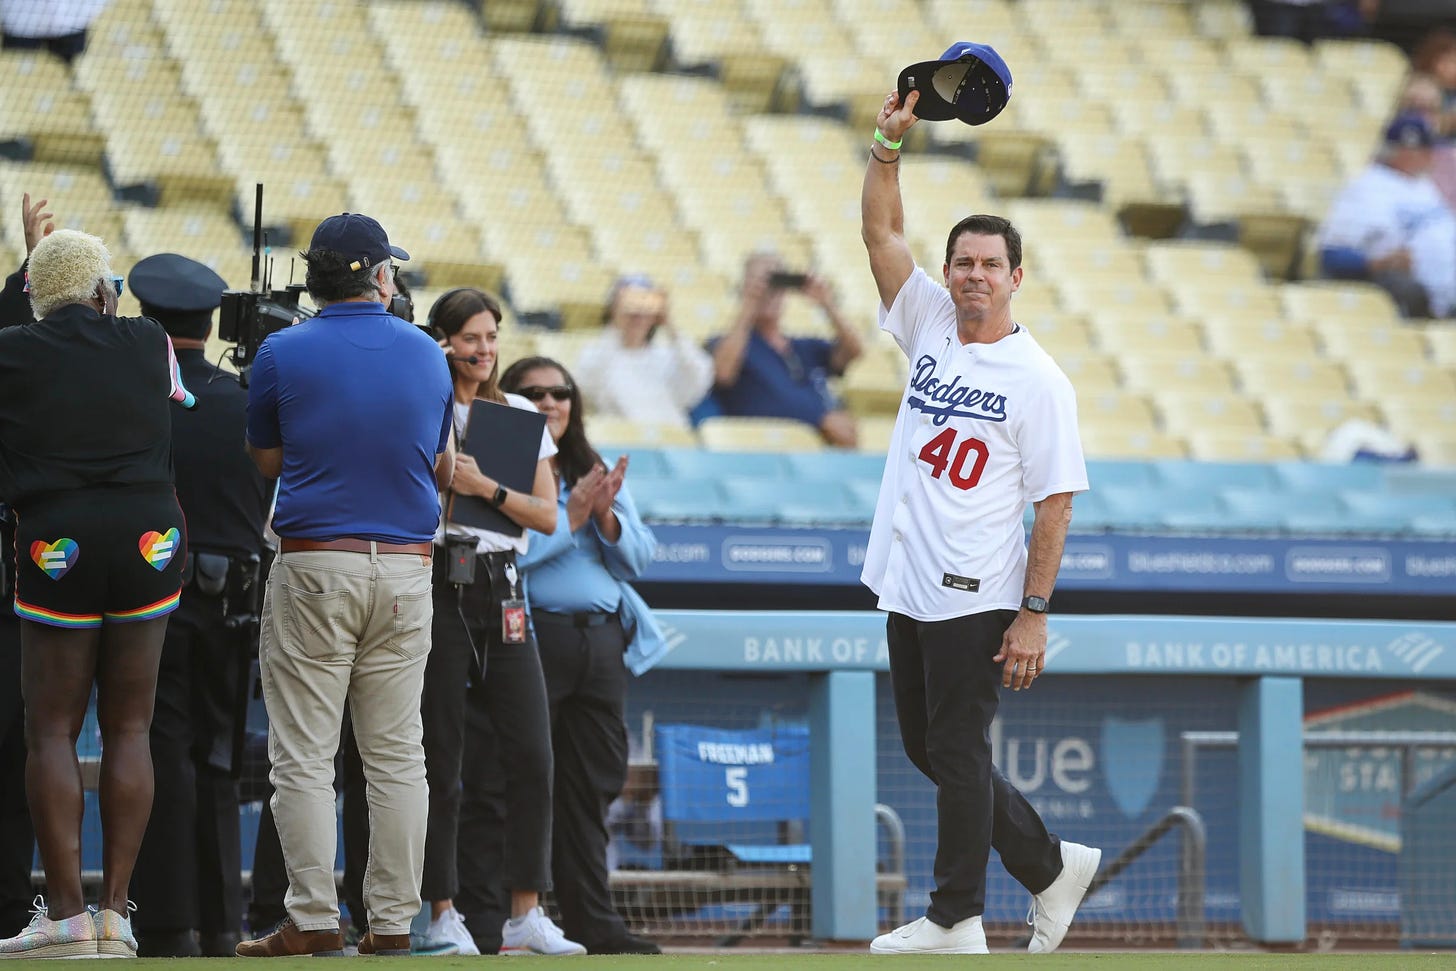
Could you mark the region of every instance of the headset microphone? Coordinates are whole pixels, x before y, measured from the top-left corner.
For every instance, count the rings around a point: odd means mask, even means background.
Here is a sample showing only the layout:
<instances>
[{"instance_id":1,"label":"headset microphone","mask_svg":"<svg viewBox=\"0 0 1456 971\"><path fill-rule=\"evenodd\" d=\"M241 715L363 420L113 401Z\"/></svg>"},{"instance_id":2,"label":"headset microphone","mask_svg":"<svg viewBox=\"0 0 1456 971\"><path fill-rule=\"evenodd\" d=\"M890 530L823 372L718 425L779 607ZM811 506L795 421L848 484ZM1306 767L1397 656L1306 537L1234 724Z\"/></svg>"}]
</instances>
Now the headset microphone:
<instances>
[{"instance_id":1,"label":"headset microphone","mask_svg":"<svg viewBox=\"0 0 1456 971\"><path fill-rule=\"evenodd\" d=\"M455 362L473 365L480 363L480 359L476 356L455 356L450 356L450 360Z\"/></svg>"}]
</instances>

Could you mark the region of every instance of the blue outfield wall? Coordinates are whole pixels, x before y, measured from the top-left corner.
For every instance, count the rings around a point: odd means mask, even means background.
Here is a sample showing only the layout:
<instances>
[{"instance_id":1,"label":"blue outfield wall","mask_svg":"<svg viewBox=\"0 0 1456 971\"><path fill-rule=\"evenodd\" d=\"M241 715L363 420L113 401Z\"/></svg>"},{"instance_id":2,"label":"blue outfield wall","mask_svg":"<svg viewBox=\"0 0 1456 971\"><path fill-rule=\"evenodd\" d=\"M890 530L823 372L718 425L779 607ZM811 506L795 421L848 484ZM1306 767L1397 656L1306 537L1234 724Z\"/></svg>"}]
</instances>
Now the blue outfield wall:
<instances>
[{"instance_id":1,"label":"blue outfield wall","mask_svg":"<svg viewBox=\"0 0 1456 971\"><path fill-rule=\"evenodd\" d=\"M1265 679L1302 681L1304 729L1456 730L1456 623L1061 615L1051 620L1048 673L1032 691L1004 694L994 734L995 760L1038 807L1050 829L1078 841L1102 845L1113 856L1182 799L1184 731L1233 732L1239 729L1241 703L1251 686ZM655 723L690 722L718 727L758 727L781 722L838 725L872 722L874 732L815 739L820 760L830 753L838 769L822 763L816 775L842 778L845 765L873 768L875 786L862 789L861 802L884 801L898 811L907 829L910 914L923 907L930 886L935 841L934 789L906 760L900 745L888 679L883 615L871 612L659 611L673 648L657 669L630 683L628 727L636 734L645 712ZM1391 923L1400 917L1394 850L1401 781L1390 753L1304 753L1304 764L1284 765L1275 777L1289 780L1270 796L1282 839L1300 839L1306 846L1302 922ZM1239 756L1233 747L1201 751L1194 774L1194 806L1202 813L1208 832L1207 917L1216 924L1245 921L1249 900L1241 894ZM1172 922L1179 847L1176 838L1162 841L1088 902L1079 921L1140 925ZM843 908L832 887L816 888L815 935L850 939L873 933L873 915L864 913L863 895ZM870 806L844 800L816 800L816 815L846 813L841 825L810 825L816 856L837 848L841 866L857 865L840 847L825 847L835 832L864 834L861 816ZM1025 917L1028 895L992 859L986 912L989 921L1014 922ZM824 690L826 674L870 678L869 690ZM255 840L257 803L244 807L245 862ZM1417 766L1427 778L1456 752L1432 753ZM1264 940L1303 939L1304 926L1285 926ZM96 752L94 719L82 733L82 752ZM87 866L97 866L98 840L86 839ZM87 798L88 835L97 833L94 800ZM263 728L262 703L255 703L254 728Z\"/></svg>"},{"instance_id":2,"label":"blue outfield wall","mask_svg":"<svg viewBox=\"0 0 1456 971\"><path fill-rule=\"evenodd\" d=\"M1333 539L1314 537L1226 537L1199 535L1069 534L1057 583L1064 590L1185 591L1228 593L1331 593L1444 595L1456 588L1456 541L1449 539ZM858 528L807 528L716 525L652 525L660 545L643 581L677 583L749 582L812 586L819 585L858 586L869 531Z\"/></svg>"}]
</instances>

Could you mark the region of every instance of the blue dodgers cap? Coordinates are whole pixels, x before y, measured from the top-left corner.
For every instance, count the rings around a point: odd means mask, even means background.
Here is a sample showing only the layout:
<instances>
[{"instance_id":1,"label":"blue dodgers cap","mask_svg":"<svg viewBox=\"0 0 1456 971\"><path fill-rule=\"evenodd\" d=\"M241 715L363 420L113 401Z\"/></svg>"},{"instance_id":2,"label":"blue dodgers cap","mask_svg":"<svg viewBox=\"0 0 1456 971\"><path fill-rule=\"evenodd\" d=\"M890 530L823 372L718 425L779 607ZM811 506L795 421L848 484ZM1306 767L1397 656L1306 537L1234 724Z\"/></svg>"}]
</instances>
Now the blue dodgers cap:
<instances>
[{"instance_id":1,"label":"blue dodgers cap","mask_svg":"<svg viewBox=\"0 0 1456 971\"><path fill-rule=\"evenodd\" d=\"M1425 116L1414 113L1405 113L1394 118L1385 131L1384 141L1387 146L1411 148L1431 148L1436 144L1438 137L1434 129Z\"/></svg>"},{"instance_id":2,"label":"blue dodgers cap","mask_svg":"<svg viewBox=\"0 0 1456 971\"><path fill-rule=\"evenodd\" d=\"M325 219L316 228L310 244L310 250L326 250L338 253L352 260L350 266L354 271L374 266L391 257L401 260L409 260L409 254L401 248L391 245L385 231L378 221L366 215L345 212Z\"/></svg>"},{"instance_id":3,"label":"blue dodgers cap","mask_svg":"<svg viewBox=\"0 0 1456 971\"><path fill-rule=\"evenodd\" d=\"M911 64L901 72L898 82L899 96L902 104L912 89L921 92L914 112L919 119L937 121L957 118L970 125L979 125L990 121L1004 109L1009 100L1012 87L1012 76L1004 60L991 46L966 42L957 42L947 49L939 59Z\"/></svg>"}]
</instances>

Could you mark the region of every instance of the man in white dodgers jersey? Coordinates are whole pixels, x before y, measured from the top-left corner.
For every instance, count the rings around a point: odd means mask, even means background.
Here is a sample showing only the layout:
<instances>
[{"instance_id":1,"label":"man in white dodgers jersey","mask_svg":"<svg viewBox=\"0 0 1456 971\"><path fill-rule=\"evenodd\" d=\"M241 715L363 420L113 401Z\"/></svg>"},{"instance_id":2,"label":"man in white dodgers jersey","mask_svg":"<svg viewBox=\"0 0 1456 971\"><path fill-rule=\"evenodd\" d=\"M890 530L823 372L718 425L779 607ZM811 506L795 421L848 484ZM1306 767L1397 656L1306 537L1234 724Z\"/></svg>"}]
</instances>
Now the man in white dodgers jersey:
<instances>
[{"instance_id":1,"label":"man in white dodgers jersey","mask_svg":"<svg viewBox=\"0 0 1456 971\"><path fill-rule=\"evenodd\" d=\"M936 884L926 916L873 940L872 953L986 953L982 921L989 850L994 845L1009 873L1034 894L1032 953L1047 953L1058 947L1097 868L1101 851L1050 836L1036 811L993 765L988 731L997 710L999 687L1030 688L1045 666L1048 607L1071 515L1072 494L1088 489L1073 390L1067 377L1011 315L1010 302L1022 279L1020 235L998 216L972 215L954 226L948 239L943 287L915 265L904 232L896 146L916 120L913 110L920 93L911 90L903 105L893 92L884 103L862 190L862 232L881 300L880 322L908 355L910 378L893 433L862 575L885 611L892 683L903 744L909 759L937 785L938 841L934 870ZM1036 507L1028 549L1022 520L1027 501Z\"/></svg>"}]
</instances>

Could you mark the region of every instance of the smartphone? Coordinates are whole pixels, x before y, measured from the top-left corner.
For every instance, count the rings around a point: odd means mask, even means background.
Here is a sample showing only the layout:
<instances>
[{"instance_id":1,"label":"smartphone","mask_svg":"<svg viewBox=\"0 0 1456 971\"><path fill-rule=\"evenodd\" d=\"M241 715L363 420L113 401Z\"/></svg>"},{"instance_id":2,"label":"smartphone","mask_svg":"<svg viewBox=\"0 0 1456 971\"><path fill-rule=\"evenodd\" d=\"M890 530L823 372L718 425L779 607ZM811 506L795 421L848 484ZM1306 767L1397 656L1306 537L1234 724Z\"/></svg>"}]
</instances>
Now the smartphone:
<instances>
[{"instance_id":1,"label":"smartphone","mask_svg":"<svg viewBox=\"0 0 1456 971\"><path fill-rule=\"evenodd\" d=\"M802 289L808 281L808 274L799 272L781 271L775 271L769 275L768 284L771 288L780 289Z\"/></svg>"}]
</instances>

